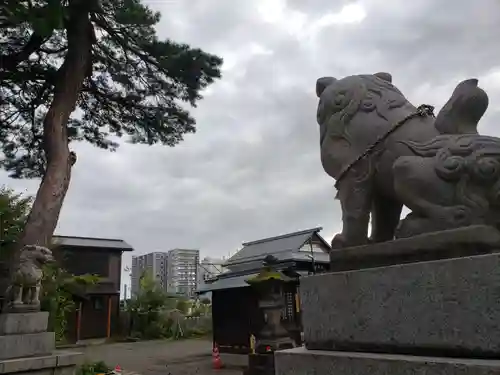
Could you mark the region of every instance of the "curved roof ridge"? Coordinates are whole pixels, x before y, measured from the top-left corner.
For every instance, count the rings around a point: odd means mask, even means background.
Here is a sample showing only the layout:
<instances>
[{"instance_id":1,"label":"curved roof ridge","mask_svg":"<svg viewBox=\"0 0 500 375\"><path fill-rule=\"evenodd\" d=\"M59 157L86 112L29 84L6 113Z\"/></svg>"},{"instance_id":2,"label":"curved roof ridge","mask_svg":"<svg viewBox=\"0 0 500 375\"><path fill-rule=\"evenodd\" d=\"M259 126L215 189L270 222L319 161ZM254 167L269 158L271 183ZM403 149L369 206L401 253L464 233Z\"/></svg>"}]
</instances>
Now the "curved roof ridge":
<instances>
[{"instance_id":1,"label":"curved roof ridge","mask_svg":"<svg viewBox=\"0 0 500 375\"><path fill-rule=\"evenodd\" d=\"M317 228L313 228L294 232L276 236L261 239L248 242L242 243L243 246L253 245L256 244L270 241L289 237L296 236L309 233L312 232L318 232L322 230L324 228L320 227L315 227Z\"/></svg>"}]
</instances>

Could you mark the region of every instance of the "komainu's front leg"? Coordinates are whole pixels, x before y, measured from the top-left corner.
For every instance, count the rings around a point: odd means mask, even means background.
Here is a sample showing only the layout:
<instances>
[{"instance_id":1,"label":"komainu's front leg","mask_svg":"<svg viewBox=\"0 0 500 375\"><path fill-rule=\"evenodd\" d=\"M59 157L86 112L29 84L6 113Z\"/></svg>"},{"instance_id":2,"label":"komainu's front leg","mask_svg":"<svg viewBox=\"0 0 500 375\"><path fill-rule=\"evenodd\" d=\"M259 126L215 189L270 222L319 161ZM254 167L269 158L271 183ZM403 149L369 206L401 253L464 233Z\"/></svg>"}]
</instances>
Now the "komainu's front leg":
<instances>
[{"instance_id":1,"label":"komainu's front leg","mask_svg":"<svg viewBox=\"0 0 500 375\"><path fill-rule=\"evenodd\" d=\"M39 306L40 304L40 296L41 282L39 282L33 287L32 288L32 294L31 305L35 306Z\"/></svg>"},{"instance_id":2,"label":"komainu's front leg","mask_svg":"<svg viewBox=\"0 0 500 375\"><path fill-rule=\"evenodd\" d=\"M23 304L27 305L30 304L32 296L31 288L28 286L24 286L22 296Z\"/></svg>"},{"instance_id":3,"label":"komainu's front leg","mask_svg":"<svg viewBox=\"0 0 500 375\"><path fill-rule=\"evenodd\" d=\"M402 204L395 200L376 193L373 198L372 219L372 225L371 242L384 242L394 239L396 229L399 223L402 210Z\"/></svg>"},{"instance_id":4,"label":"komainu's front leg","mask_svg":"<svg viewBox=\"0 0 500 375\"><path fill-rule=\"evenodd\" d=\"M368 243L368 228L372 203L372 184L371 179L357 180L352 176L346 176L340 183L338 193L338 197L341 203L342 211L342 218L343 224L342 233L336 235L332 241L332 248L341 248L362 245Z\"/></svg>"},{"instance_id":5,"label":"komainu's front leg","mask_svg":"<svg viewBox=\"0 0 500 375\"><path fill-rule=\"evenodd\" d=\"M12 290L13 296L12 301L12 305L22 305L23 303L23 289L22 285L12 285Z\"/></svg>"}]
</instances>

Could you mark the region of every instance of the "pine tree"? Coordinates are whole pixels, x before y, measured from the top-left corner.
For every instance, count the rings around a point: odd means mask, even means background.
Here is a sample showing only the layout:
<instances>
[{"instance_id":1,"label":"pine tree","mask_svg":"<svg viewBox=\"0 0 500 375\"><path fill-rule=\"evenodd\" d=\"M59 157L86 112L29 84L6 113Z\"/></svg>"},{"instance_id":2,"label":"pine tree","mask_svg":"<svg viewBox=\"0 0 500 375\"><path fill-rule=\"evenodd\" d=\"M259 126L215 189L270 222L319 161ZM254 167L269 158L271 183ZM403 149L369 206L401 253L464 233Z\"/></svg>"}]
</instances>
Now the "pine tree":
<instances>
[{"instance_id":1,"label":"pine tree","mask_svg":"<svg viewBox=\"0 0 500 375\"><path fill-rule=\"evenodd\" d=\"M183 102L195 107L203 89L220 77L221 58L185 44L159 39L154 27L160 20L160 14L151 10L138 0L4 0L0 8L0 146L3 154L0 164L14 178L43 178L19 244L48 244L57 224L59 215L70 181L72 167L76 161L76 154L70 151L69 144L74 141L86 141L100 148L114 151L119 146L115 137L126 137L130 142L150 145L159 144L174 146L182 141L184 133L195 132L195 122Z\"/></svg>"}]
</instances>

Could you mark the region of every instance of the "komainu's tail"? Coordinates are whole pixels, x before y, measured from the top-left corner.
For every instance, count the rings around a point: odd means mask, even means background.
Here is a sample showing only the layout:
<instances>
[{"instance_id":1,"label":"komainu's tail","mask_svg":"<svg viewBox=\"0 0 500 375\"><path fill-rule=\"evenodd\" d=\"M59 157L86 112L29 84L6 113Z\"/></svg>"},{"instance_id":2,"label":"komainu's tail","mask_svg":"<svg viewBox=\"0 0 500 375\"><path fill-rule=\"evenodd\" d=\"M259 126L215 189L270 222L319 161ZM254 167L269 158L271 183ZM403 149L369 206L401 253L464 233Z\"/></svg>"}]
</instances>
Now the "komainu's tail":
<instances>
[{"instance_id":1,"label":"komainu's tail","mask_svg":"<svg viewBox=\"0 0 500 375\"><path fill-rule=\"evenodd\" d=\"M479 121L486 111L489 101L488 96L485 91L478 87L478 79L469 79L459 83L455 89L451 97L441 110L438 115L435 121L435 128L442 134L477 134L477 126Z\"/></svg>"}]
</instances>

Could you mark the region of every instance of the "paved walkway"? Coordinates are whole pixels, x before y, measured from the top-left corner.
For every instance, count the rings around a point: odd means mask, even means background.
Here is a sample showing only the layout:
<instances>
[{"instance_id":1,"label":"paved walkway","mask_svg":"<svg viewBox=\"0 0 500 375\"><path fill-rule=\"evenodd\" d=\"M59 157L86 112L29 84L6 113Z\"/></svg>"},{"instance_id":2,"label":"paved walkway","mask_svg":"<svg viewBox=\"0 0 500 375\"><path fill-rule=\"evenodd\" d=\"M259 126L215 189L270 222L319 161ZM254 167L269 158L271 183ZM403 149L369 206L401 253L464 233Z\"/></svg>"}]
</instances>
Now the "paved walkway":
<instances>
[{"instance_id":1,"label":"paved walkway","mask_svg":"<svg viewBox=\"0 0 500 375\"><path fill-rule=\"evenodd\" d=\"M212 342L208 340L192 339L191 340L171 341L162 340L98 345L73 350L83 352L86 360L90 362L103 361L111 367L118 365L122 368L122 375L210 375L214 374L225 375L241 375L241 370L227 369L220 371L212 370L211 358Z\"/></svg>"}]
</instances>

